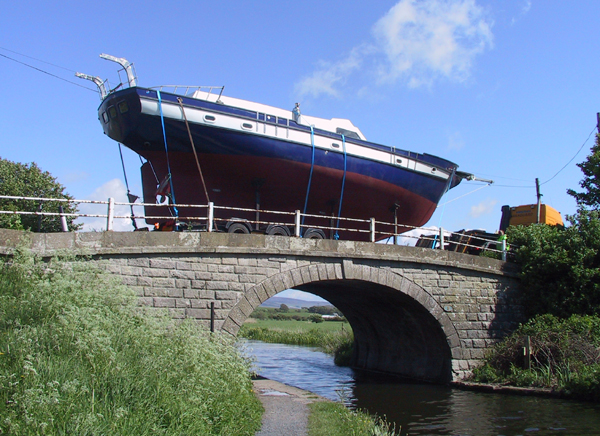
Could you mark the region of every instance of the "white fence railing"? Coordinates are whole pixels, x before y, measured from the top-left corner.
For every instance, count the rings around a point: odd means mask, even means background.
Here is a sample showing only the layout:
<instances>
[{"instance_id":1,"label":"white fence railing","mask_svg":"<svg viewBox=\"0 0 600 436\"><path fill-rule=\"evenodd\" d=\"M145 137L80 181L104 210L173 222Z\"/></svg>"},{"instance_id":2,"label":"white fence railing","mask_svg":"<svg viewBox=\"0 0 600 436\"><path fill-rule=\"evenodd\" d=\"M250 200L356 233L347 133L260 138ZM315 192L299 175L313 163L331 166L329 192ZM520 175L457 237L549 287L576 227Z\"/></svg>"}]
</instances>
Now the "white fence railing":
<instances>
[{"instance_id":1,"label":"white fence railing","mask_svg":"<svg viewBox=\"0 0 600 436\"><path fill-rule=\"evenodd\" d=\"M113 231L115 220L164 220L170 218L163 215L155 215L133 214L133 208L146 207L163 208L167 210L195 208L202 214L195 216L185 216L179 219L180 229L185 229L186 224L190 229L210 232L219 231L225 228L225 224L239 221L257 229L269 226L283 226L293 229L293 236L300 237L308 229L316 229L330 232L332 236L340 232L369 234L366 239L372 242L384 240L398 244L399 239L405 240L416 239L417 243L437 249L448 249L461 252L486 251L499 252L505 261L508 249L505 239L496 241L463 231L459 232L451 232L440 228L435 230L398 223L378 221L374 218L362 219L320 215L304 214L299 211L289 212L219 206L211 202L205 205L138 203L116 202L113 197L106 200L77 200L14 196L0 196L0 200L20 200L80 205L85 204L104 206L105 213L80 213L0 210L0 214L55 216L61 221L63 231L68 231L66 218L106 218L106 231ZM215 215L215 211L228 211L227 215L238 213L255 213L255 219L240 219L229 217L222 218ZM131 208L132 213L117 215L114 210L118 206L126 206ZM260 221L260 214L283 217L275 221ZM311 224L303 224L305 218L312 219ZM329 221L329 225L313 224L319 221L324 222ZM179 220L173 215L172 220ZM347 227L351 222L354 227Z\"/></svg>"}]
</instances>

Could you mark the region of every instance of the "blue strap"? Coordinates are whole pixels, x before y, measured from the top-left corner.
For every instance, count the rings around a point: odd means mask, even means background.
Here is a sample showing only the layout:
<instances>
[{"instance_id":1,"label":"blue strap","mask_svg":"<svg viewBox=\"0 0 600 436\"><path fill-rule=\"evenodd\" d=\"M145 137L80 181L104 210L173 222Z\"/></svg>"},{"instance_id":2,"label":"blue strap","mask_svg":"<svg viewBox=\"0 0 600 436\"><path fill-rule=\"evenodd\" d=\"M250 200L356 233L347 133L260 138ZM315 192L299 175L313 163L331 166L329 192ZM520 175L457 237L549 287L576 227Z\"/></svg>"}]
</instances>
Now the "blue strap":
<instances>
[{"instance_id":1,"label":"blue strap","mask_svg":"<svg viewBox=\"0 0 600 436\"><path fill-rule=\"evenodd\" d=\"M339 229L339 225L341 214L345 183L347 167L347 157L346 148L345 137L342 133L343 150L344 156L344 170L342 182L341 192L339 204L337 224L336 223L336 228ZM333 239L339 240L339 235L337 229Z\"/></svg>"},{"instance_id":2,"label":"blue strap","mask_svg":"<svg viewBox=\"0 0 600 436\"><path fill-rule=\"evenodd\" d=\"M166 155L168 173L171 193L171 197L174 205L176 203L175 196L171 174L171 171L168 150L167 141L163 114L162 105L161 95L158 89L157 92L161 121L164 142ZM173 209L175 213L175 217L178 217L178 212L177 208L173 205Z\"/></svg>"},{"instance_id":3,"label":"blue strap","mask_svg":"<svg viewBox=\"0 0 600 436\"><path fill-rule=\"evenodd\" d=\"M311 168L309 178L306 195L304 208L302 220L302 225L304 224L305 216L307 210L307 206L312 179L314 164L315 154L314 133L314 129L312 125L310 126L311 132L312 157L311 160Z\"/></svg>"}]
</instances>

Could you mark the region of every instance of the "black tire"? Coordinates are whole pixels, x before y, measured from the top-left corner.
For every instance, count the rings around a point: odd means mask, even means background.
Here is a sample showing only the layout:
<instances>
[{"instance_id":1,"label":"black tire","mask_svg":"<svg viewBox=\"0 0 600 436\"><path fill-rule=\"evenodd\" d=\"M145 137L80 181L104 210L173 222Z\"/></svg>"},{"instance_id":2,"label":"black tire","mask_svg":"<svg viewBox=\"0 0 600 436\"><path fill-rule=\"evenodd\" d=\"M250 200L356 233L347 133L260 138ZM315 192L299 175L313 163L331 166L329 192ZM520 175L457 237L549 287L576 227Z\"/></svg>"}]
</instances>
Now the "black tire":
<instances>
[{"instance_id":1,"label":"black tire","mask_svg":"<svg viewBox=\"0 0 600 436\"><path fill-rule=\"evenodd\" d=\"M303 238L308 239L326 239L325 233L320 229L308 228L305 232L303 236Z\"/></svg>"},{"instance_id":2,"label":"black tire","mask_svg":"<svg viewBox=\"0 0 600 436\"><path fill-rule=\"evenodd\" d=\"M227 228L227 232L230 233L246 234L250 234L250 230L245 224L237 222L238 223L233 223Z\"/></svg>"},{"instance_id":3,"label":"black tire","mask_svg":"<svg viewBox=\"0 0 600 436\"><path fill-rule=\"evenodd\" d=\"M288 227L283 225L269 225L267 228L265 233L268 235L272 235L289 236L291 235L290 231Z\"/></svg>"}]
</instances>

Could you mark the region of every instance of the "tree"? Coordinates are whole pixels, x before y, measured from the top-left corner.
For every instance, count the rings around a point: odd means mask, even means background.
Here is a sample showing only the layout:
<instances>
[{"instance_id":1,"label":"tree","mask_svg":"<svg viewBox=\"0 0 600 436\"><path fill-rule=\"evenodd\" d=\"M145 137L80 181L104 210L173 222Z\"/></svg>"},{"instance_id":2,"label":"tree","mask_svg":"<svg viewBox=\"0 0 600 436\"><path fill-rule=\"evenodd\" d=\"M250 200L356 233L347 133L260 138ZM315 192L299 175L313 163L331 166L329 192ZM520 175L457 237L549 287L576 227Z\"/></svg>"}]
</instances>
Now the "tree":
<instances>
[{"instance_id":1,"label":"tree","mask_svg":"<svg viewBox=\"0 0 600 436\"><path fill-rule=\"evenodd\" d=\"M516 250L516 261L521 267L521 282L523 293L523 303L528 317L547 313L562 317L568 317L573 314L586 315L600 315L600 211L591 211L581 208L575 216L567 217L571 225L566 227L550 226L543 224L509 227L508 237L512 245L519 246Z\"/></svg>"},{"instance_id":2,"label":"tree","mask_svg":"<svg viewBox=\"0 0 600 436\"><path fill-rule=\"evenodd\" d=\"M600 134L596 136L596 143L591 149L591 153L584 162L576 165L584 172L584 177L580 184L580 186L586 191L582 192L577 192L571 189L567 189L567 193L575 198L579 206L588 206L596 210L600 209Z\"/></svg>"},{"instance_id":3,"label":"tree","mask_svg":"<svg viewBox=\"0 0 600 436\"><path fill-rule=\"evenodd\" d=\"M279 311L282 312L287 312L289 311L289 307L285 304L282 303L279 308Z\"/></svg>"},{"instance_id":4,"label":"tree","mask_svg":"<svg viewBox=\"0 0 600 436\"><path fill-rule=\"evenodd\" d=\"M33 162L29 164L22 164L0 158L0 195L10 196L73 199L69 194L64 192L64 188L48 171L43 171ZM4 214L0 214L0 228L7 228L46 232L56 232L61 231L60 219L56 216L47 216ZM0 210L9 211L16 211L37 212L41 206L43 212L59 212L59 206L62 206L65 213L77 213L77 206L64 202L40 202L32 200L22 200L0 199ZM66 217L69 230L76 230L80 228L81 224L73 224L73 217Z\"/></svg>"}]
</instances>

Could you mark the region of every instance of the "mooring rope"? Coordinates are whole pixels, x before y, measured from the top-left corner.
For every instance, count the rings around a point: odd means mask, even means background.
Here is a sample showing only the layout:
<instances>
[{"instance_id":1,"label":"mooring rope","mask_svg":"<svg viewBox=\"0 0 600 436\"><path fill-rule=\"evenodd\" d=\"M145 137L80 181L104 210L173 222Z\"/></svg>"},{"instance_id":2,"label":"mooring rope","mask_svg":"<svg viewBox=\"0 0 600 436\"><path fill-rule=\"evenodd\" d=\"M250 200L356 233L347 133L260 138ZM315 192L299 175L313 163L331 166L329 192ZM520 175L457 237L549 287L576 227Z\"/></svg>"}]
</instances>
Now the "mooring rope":
<instances>
[{"instance_id":1,"label":"mooring rope","mask_svg":"<svg viewBox=\"0 0 600 436\"><path fill-rule=\"evenodd\" d=\"M345 135L342 134L343 151L344 157L344 170L342 182L341 192L339 204L337 224L336 225L336 232L334 237L337 241L339 239L339 235L337 231L339 228L342 206L344 192L346 175L347 169L347 157L346 146Z\"/></svg>"},{"instance_id":2,"label":"mooring rope","mask_svg":"<svg viewBox=\"0 0 600 436\"><path fill-rule=\"evenodd\" d=\"M168 175L169 179L171 193L171 197L173 204L176 204L175 195L171 173L166 134L164 121L164 117L162 107L162 102L161 95L159 90L157 90L158 101L160 113L162 129L166 155ZM175 213L175 217L178 217L178 212L177 208L173 205L173 209Z\"/></svg>"},{"instance_id":3,"label":"mooring rope","mask_svg":"<svg viewBox=\"0 0 600 436\"><path fill-rule=\"evenodd\" d=\"M309 178L306 195L303 214L302 221L302 226L304 223L306 213L309 195L310 190L311 186L313 172L314 166L315 153L314 132L314 128L311 124L310 128L311 130L311 139L312 151L311 166Z\"/></svg>"},{"instance_id":4,"label":"mooring rope","mask_svg":"<svg viewBox=\"0 0 600 436\"><path fill-rule=\"evenodd\" d=\"M206 186L205 179L204 179L200 164L195 147L191 132L185 112L184 107L182 102L182 98L179 97L177 98L181 108L183 117L185 122L189 138L192 148L197 166L207 201L207 203L210 203L209 195Z\"/></svg>"}]
</instances>

